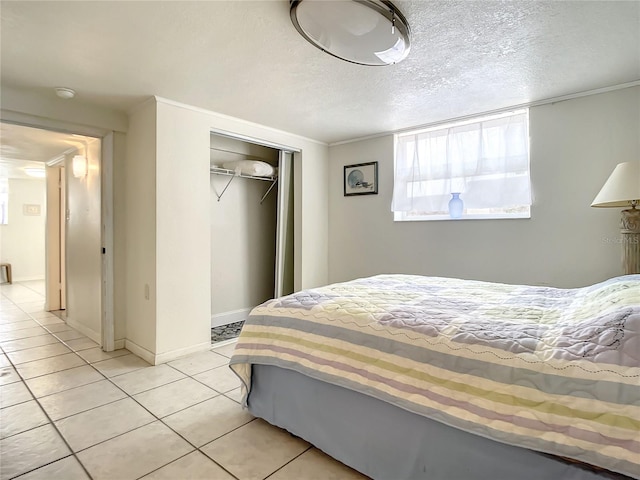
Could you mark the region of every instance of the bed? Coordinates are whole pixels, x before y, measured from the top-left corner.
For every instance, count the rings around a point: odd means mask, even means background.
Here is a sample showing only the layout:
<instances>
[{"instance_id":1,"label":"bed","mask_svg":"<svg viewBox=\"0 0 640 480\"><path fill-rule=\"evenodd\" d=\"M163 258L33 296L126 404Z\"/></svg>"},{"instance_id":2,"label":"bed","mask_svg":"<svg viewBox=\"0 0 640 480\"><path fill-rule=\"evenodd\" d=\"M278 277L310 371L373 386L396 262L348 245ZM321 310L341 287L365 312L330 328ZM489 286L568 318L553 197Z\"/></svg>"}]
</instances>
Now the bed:
<instances>
[{"instance_id":1,"label":"bed","mask_svg":"<svg viewBox=\"0 0 640 480\"><path fill-rule=\"evenodd\" d=\"M251 413L302 438L369 477L382 480L419 479L589 479L640 478L640 274L618 277L584 288L560 289L410 275L380 275L303 291L268 301L254 309L245 323L229 365L243 381L243 403Z\"/></svg>"}]
</instances>

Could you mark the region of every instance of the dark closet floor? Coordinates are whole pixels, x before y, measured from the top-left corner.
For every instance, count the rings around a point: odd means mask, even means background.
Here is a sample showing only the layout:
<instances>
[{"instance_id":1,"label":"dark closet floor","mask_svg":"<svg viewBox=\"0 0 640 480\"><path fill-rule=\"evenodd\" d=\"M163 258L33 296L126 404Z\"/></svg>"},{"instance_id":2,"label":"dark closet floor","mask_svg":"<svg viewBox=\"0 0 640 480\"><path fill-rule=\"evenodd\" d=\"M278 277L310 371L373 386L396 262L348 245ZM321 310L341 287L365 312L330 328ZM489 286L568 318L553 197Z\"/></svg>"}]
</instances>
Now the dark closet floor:
<instances>
[{"instance_id":1,"label":"dark closet floor","mask_svg":"<svg viewBox=\"0 0 640 480\"><path fill-rule=\"evenodd\" d=\"M234 323L212 328L211 331L211 339L212 343L220 342L226 340L238 337L241 329L245 321L240 321Z\"/></svg>"}]
</instances>

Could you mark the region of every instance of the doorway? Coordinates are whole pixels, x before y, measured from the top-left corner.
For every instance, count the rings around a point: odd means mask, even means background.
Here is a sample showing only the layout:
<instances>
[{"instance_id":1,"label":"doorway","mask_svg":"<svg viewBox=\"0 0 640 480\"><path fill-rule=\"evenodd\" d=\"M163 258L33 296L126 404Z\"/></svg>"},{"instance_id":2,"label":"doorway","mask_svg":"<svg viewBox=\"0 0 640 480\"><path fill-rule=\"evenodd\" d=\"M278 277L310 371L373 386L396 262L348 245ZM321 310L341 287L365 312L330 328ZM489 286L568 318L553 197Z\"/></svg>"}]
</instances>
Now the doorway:
<instances>
[{"instance_id":1,"label":"doorway","mask_svg":"<svg viewBox=\"0 0 640 480\"><path fill-rule=\"evenodd\" d=\"M95 137L3 122L0 126L2 135L2 176L6 177L24 174L29 170L37 172L44 177L46 193L41 210L45 225L43 275L45 282L45 310L64 310L66 323L103 346L103 281L102 160L102 140ZM25 263L14 248L11 252L3 251L3 262L11 263L14 276L18 279ZM8 178L10 192L12 183L18 183Z\"/></svg>"},{"instance_id":2,"label":"doorway","mask_svg":"<svg viewBox=\"0 0 640 480\"><path fill-rule=\"evenodd\" d=\"M285 146L266 143L259 140L213 131L210 138L211 206L211 235L212 239L211 266L212 287L211 300L211 312L212 342L235 337L251 309L266 300L291 293L293 288L293 150Z\"/></svg>"}]
</instances>

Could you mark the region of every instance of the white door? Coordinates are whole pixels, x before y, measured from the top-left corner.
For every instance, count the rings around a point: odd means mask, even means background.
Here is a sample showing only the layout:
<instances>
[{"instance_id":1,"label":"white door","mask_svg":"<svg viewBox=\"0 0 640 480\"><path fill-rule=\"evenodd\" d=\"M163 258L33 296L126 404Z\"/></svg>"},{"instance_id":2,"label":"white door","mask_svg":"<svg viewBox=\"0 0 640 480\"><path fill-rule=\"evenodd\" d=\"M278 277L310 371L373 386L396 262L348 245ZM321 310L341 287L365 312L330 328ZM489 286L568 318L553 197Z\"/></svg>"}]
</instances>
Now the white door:
<instances>
[{"instance_id":1,"label":"white door","mask_svg":"<svg viewBox=\"0 0 640 480\"><path fill-rule=\"evenodd\" d=\"M46 271L45 275L46 283L46 309L50 311L64 310L66 301L65 286L65 251L65 232L66 216L65 171L65 167L57 164L47 167L46 181L47 185L46 214Z\"/></svg>"},{"instance_id":2,"label":"white door","mask_svg":"<svg viewBox=\"0 0 640 480\"><path fill-rule=\"evenodd\" d=\"M293 292L293 184L293 153L281 149L279 157L278 182L277 220L276 233L275 298L279 297Z\"/></svg>"}]
</instances>

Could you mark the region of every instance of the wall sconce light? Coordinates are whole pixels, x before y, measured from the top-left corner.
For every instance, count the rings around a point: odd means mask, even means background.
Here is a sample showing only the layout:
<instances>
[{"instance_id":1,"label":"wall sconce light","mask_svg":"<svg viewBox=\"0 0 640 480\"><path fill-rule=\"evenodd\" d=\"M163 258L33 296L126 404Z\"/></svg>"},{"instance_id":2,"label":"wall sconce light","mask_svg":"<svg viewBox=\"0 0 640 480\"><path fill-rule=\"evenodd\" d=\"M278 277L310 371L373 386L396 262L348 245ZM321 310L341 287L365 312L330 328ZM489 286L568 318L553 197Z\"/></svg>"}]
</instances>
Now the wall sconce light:
<instances>
[{"instance_id":1,"label":"wall sconce light","mask_svg":"<svg viewBox=\"0 0 640 480\"><path fill-rule=\"evenodd\" d=\"M87 158L83 155L75 155L72 160L72 168L73 176L77 178L82 178L86 176L88 169L88 165Z\"/></svg>"}]
</instances>

